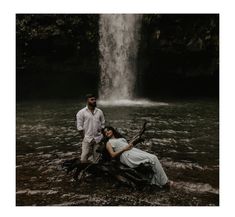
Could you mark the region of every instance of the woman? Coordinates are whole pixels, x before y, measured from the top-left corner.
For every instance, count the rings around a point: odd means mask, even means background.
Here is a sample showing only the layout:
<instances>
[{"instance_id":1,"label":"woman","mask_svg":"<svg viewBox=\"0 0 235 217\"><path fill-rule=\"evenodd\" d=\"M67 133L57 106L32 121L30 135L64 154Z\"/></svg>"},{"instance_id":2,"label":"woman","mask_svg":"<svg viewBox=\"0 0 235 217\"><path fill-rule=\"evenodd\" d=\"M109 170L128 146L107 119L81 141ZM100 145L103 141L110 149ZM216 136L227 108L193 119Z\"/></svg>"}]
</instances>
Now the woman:
<instances>
[{"instance_id":1,"label":"woman","mask_svg":"<svg viewBox=\"0 0 235 217\"><path fill-rule=\"evenodd\" d=\"M151 184L156 185L160 187L170 187L171 183L168 179L157 157L157 156L154 155L133 147L133 144L128 144L127 140L120 135L113 127L106 127L104 131L105 135L109 138L108 142L106 144L106 148L108 152L112 158L119 157L120 157L121 164L122 163L132 168L134 168L141 164L150 163L154 174L150 182Z\"/></svg>"}]
</instances>

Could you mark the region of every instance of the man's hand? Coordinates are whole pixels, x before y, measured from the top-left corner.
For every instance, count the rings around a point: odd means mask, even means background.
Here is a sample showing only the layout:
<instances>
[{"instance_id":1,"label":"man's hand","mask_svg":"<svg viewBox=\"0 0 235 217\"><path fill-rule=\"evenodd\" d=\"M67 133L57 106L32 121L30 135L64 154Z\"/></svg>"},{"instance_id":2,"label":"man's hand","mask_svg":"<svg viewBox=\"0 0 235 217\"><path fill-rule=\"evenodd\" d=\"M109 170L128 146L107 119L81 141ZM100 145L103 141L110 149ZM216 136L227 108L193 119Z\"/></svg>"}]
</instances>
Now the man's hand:
<instances>
[{"instance_id":1,"label":"man's hand","mask_svg":"<svg viewBox=\"0 0 235 217\"><path fill-rule=\"evenodd\" d=\"M82 131L79 131L79 134L83 140L84 136L84 130L80 130Z\"/></svg>"}]
</instances>

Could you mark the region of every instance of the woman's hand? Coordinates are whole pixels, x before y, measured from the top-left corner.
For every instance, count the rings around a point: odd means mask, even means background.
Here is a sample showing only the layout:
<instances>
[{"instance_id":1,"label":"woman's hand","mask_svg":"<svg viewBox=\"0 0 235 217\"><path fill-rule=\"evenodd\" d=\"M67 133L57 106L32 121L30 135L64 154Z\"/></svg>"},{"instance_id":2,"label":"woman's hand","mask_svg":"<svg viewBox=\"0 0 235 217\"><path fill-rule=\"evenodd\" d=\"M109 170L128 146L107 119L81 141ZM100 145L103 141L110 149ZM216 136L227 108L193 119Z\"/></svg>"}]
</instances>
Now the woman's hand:
<instances>
[{"instance_id":1,"label":"woman's hand","mask_svg":"<svg viewBox=\"0 0 235 217\"><path fill-rule=\"evenodd\" d=\"M129 144L127 144L129 145L125 147L124 150L125 151L127 151L133 148L133 144L131 143Z\"/></svg>"}]
</instances>

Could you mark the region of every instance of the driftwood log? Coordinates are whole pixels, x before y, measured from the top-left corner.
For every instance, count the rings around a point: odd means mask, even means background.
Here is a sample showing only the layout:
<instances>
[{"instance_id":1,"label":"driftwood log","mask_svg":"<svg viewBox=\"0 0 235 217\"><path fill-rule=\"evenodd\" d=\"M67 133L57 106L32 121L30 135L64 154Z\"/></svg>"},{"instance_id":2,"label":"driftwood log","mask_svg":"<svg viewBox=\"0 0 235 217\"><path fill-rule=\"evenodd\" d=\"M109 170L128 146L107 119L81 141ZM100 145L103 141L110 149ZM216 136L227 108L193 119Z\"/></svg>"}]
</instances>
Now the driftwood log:
<instances>
[{"instance_id":1,"label":"driftwood log","mask_svg":"<svg viewBox=\"0 0 235 217\"><path fill-rule=\"evenodd\" d=\"M127 185L134 188L140 188L145 186L149 184L149 181L153 174L150 165L140 165L136 168L130 168L122 164L116 160L109 161L107 162L90 163L81 163L79 159L77 158L76 158L71 160L67 160L63 163L63 167L65 167L66 168L68 173L73 171L76 170L73 174L73 178L79 183L83 182L85 179L85 173L89 173L95 175L108 176L113 178L119 182L120 184Z\"/></svg>"},{"instance_id":2,"label":"driftwood log","mask_svg":"<svg viewBox=\"0 0 235 217\"><path fill-rule=\"evenodd\" d=\"M149 185L149 181L153 175L153 172L151 168L151 165L147 164L144 165L142 164L135 168L131 168L127 166L122 164L119 159L114 159L116 160L111 159L105 147L107 140L104 139L101 143L100 148L98 151L100 153L100 157L98 158L97 162L93 163L81 163L80 159L76 158L70 160L66 160L63 164L62 167L66 169L68 174L69 173L73 172L73 178L80 184L85 178L85 174L88 173L95 175L108 176L113 178L121 184L129 186L133 188L141 188ZM135 145L143 141L142 136L146 128L146 124L145 122L142 128L129 142Z\"/></svg>"}]
</instances>

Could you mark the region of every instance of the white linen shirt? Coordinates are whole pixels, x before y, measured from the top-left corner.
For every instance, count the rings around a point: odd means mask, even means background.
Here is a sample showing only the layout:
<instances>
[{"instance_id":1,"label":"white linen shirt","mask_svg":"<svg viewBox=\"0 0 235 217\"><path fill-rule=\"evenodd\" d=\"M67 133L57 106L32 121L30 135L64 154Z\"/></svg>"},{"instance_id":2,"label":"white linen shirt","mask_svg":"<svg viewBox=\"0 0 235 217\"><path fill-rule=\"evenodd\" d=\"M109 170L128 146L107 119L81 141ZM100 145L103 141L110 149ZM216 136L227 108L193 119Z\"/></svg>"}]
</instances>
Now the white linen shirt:
<instances>
[{"instance_id":1,"label":"white linen shirt","mask_svg":"<svg viewBox=\"0 0 235 217\"><path fill-rule=\"evenodd\" d=\"M103 136L101 132L102 128L106 127L105 126L105 119L103 113L99 108L95 108L93 115L92 112L88 109L87 105L86 107L82 109L78 112L76 116L77 122L77 127L78 131L84 130L84 140L88 142L90 142L94 139L96 143L100 142Z\"/></svg>"}]
</instances>

